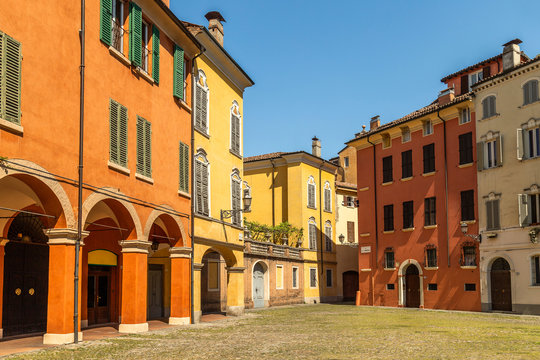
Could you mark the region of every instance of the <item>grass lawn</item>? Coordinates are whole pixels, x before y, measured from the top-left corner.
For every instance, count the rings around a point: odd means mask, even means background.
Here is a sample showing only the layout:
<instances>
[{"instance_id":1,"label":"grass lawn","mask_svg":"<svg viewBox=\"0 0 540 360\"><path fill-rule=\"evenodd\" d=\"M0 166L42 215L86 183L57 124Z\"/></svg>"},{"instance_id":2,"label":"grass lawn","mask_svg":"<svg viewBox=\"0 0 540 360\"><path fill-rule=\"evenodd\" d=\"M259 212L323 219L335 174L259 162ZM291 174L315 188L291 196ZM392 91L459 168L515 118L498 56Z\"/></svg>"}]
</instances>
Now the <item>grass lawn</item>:
<instances>
[{"instance_id":1,"label":"grass lawn","mask_svg":"<svg viewBox=\"0 0 540 360\"><path fill-rule=\"evenodd\" d=\"M540 359L540 317L497 314L434 311L407 309L360 307L349 305L320 304L277 308L249 312L244 316L211 323L206 323L111 339L52 348L9 358L34 359L209 359L215 360L236 359L475 359Z\"/></svg>"}]
</instances>

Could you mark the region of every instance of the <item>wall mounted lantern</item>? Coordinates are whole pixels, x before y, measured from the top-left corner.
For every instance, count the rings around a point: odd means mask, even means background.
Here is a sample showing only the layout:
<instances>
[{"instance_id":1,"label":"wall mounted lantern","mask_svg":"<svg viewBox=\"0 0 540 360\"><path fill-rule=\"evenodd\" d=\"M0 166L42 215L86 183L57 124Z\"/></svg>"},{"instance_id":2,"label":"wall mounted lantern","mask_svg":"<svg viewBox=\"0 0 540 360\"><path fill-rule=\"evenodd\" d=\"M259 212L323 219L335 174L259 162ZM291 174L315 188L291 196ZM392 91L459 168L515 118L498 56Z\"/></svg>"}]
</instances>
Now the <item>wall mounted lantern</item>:
<instances>
[{"instance_id":1,"label":"wall mounted lantern","mask_svg":"<svg viewBox=\"0 0 540 360\"><path fill-rule=\"evenodd\" d=\"M220 211L220 216L222 221L225 219L231 218L234 214L249 210L251 206L252 198L250 194L246 193L243 199L243 203L244 207L243 209L223 210Z\"/></svg>"},{"instance_id":2,"label":"wall mounted lantern","mask_svg":"<svg viewBox=\"0 0 540 360\"><path fill-rule=\"evenodd\" d=\"M476 235L474 234L468 234L468 224L465 222L461 222L460 225L462 233L466 236L472 238L477 241L480 242L481 242L482 239L481 234Z\"/></svg>"},{"instance_id":3,"label":"wall mounted lantern","mask_svg":"<svg viewBox=\"0 0 540 360\"><path fill-rule=\"evenodd\" d=\"M343 245L345 238L346 237L342 234L340 234L338 238L339 238L339 240Z\"/></svg>"}]
</instances>

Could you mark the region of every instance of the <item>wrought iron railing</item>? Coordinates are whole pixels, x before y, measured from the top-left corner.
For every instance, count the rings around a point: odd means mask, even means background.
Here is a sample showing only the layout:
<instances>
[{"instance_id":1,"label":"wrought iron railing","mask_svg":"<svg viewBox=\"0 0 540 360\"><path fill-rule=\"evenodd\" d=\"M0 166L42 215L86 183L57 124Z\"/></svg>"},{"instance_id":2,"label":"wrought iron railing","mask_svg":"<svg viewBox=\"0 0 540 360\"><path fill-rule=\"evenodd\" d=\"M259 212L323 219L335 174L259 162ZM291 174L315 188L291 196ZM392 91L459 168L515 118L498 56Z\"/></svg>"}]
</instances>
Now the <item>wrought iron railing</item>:
<instances>
[{"instance_id":1,"label":"wrought iron railing","mask_svg":"<svg viewBox=\"0 0 540 360\"><path fill-rule=\"evenodd\" d=\"M119 23L115 20L113 20L112 25L112 46L121 53L123 53L123 39L125 30L122 27L120 23Z\"/></svg>"}]
</instances>

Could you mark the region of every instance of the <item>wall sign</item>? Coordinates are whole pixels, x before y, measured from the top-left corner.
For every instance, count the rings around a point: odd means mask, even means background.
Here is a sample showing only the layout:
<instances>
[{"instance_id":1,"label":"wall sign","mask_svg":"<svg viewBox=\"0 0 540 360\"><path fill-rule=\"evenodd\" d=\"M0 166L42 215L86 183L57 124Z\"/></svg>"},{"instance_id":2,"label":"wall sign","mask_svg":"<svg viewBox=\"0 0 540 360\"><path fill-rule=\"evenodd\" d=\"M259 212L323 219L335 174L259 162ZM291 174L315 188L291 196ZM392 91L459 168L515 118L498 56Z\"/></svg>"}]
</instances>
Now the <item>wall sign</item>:
<instances>
[{"instance_id":1,"label":"wall sign","mask_svg":"<svg viewBox=\"0 0 540 360\"><path fill-rule=\"evenodd\" d=\"M362 246L361 249L361 253L370 253L371 251L371 246Z\"/></svg>"}]
</instances>

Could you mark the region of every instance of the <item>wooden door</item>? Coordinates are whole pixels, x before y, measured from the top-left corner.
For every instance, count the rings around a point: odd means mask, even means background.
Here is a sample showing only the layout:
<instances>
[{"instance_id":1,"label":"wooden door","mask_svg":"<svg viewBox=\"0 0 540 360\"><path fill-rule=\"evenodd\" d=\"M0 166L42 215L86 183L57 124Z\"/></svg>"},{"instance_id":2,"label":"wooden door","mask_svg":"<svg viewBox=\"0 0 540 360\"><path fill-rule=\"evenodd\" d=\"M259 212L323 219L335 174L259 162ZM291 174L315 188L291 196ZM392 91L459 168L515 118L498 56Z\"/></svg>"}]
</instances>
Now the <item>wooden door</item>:
<instances>
[{"instance_id":1,"label":"wooden door","mask_svg":"<svg viewBox=\"0 0 540 360\"><path fill-rule=\"evenodd\" d=\"M356 295L357 290L358 292L359 286L359 274L355 271L348 271L343 273L343 301L355 301Z\"/></svg>"},{"instance_id":2,"label":"wooden door","mask_svg":"<svg viewBox=\"0 0 540 360\"><path fill-rule=\"evenodd\" d=\"M418 270L415 265L409 265L406 271L405 284L406 282L406 307L419 308L420 306L420 280Z\"/></svg>"},{"instance_id":3,"label":"wooden door","mask_svg":"<svg viewBox=\"0 0 540 360\"><path fill-rule=\"evenodd\" d=\"M253 274L253 297L254 307L257 308L264 307L264 270L261 264L257 263L254 267Z\"/></svg>"},{"instance_id":4,"label":"wooden door","mask_svg":"<svg viewBox=\"0 0 540 360\"><path fill-rule=\"evenodd\" d=\"M149 264L148 273L148 307L147 316L149 320L162 318L164 316L163 311L163 265Z\"/></svg>"},{"instance_id":5,"label":"wooden door","mask_svg":"<svg viewBox=\"0 0 540 360\"><path fill-rule=\"evenodd\" d=\"M507 261L501 258L495 260L490 271L491 289L492 310L505 311L512 311L511 282L511 274L510 267Z\"/></svg>"},{"instance_id":6,"label":"wooden door","mask_svg":"<svg viewBox=\"0 0 540 360\"><path fill-rule=\"evenodd\" d=\"M109 268L90 265L88 273L88 304L87 308L88 312L88 325L102 324L111 322L110 314L111 312L111 272Z\"/></svg>"},{"instance_id":7,"label":"wooden door","mask_svg":"<svg viewBox=\"0 0 540 360\"><path fill-rule=\"evenodd\" d=\"M48 281L49 249L47 245L32 243L25 243L18 241L10 241L5 247L4 266L3 313L2 327L4 336L10 336L34 333L41 333L46 331L47 317Z\"/></svg>"}]
</instances>

